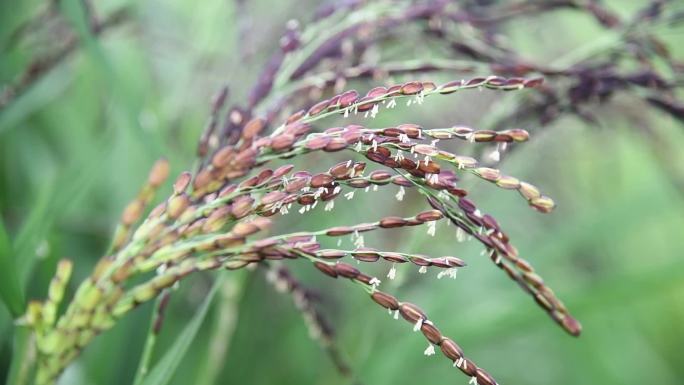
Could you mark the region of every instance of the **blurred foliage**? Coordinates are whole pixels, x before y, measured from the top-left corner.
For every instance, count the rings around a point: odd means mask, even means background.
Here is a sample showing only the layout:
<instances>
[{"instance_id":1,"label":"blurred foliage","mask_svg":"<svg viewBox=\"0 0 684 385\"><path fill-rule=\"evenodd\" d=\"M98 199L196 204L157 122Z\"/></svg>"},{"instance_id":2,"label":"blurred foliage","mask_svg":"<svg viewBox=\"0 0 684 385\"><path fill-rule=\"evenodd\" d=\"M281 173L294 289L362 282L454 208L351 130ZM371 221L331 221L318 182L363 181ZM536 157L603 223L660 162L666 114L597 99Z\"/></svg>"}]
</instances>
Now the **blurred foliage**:
<instances>
[{"instance_id":1,"label":"blurred foliage","mask_svg":"<svg viewBox=\"0 0 684 385\"><path fill-rule=\"evenodd\" d=\"M684 128L681 123L626 97L603 106L596 127L570 116L542 129L528 126L535 139L512 152L500 166L508 173L534 182L560 204L549 217L534 213L516 198L482 183L472 183L480 196L478 203L499 218L525 257L532 261L585 326L580 339L569 338L479 254L478 246L453 242L453 228L439 224L437 238L428 237L423 230L388 231L368 237L367 244L393 249L460 256L469 262L456 281L437 280L434 274L420 275L410 266L402 266L399 281L386 283L402 297L420 304L471 356L504 384L678 384L684 376L680 348L684 342L684 237L684 192L678 188L658 149L648 139L647 131L666 139L671 164L684 164ZM127 19L96 38L84 30L81 2L68 0L58 3L63 24L53 27L80 35L83 44L0 113L0 212L28 298L43 298L57 259L67 257L76 262L70 293L103 253L123 207L136 192L156 157L167 156L176 172L192 166L195 158L195 145L209 111L210 96L224 84L230 84L233 101L244 96L289 18L307 19L316 5L310 1L141 1L108 0L95 3L100 14L127 6ZM287 295L275 293L258 271L247 277L238 296L220 291L171 384L199 384L208 365L218 365L217 383L344 384L317 344L308 338L306 328ZM327 280L304 263L293 263L294 270L323 296L320 304L337 328L339 342L364 384L467 382L443 359L423 356L424 342L403 323L395 322L348 282ZM132 382L147 331L152 305L147 304L96 340L62 378L61 384L119 384ZM584 15L561 11L505 27L511 44L532 57L550 60L591 41L602 31ZM406 120L427 125L465 124L475 126L510 95L468 93L381 115L373 123L379 127ZM47 6L43 1L15 1L0 4L0 85L12 79L28 64L32 56L54 43L49 27L28 43L10 45L14 28ZM288 226L312 229L378 217L386 213L409 214L418 206L417 193L400 203L373 192L337 206L332 215L322 215L322 208L304 216L290 214ZM172 346L209 291L211 275L190 277L173 295L154 360ZM0 310L0 374L7 374L12 356L12 318L4 306ZM225 357L216 364L211 342L227 332L219 327L235 299L239 301L231 314L238 320ZM417 40L400 45L404 55L427 55ZM316 153L304 159L313 169L335 163ZM637 5L615 0L612 8L626 13ZM682 29L664 34L669 39L682 39ZM388 266L372 270L383 278Z\"/></svg>"}]
</instances>

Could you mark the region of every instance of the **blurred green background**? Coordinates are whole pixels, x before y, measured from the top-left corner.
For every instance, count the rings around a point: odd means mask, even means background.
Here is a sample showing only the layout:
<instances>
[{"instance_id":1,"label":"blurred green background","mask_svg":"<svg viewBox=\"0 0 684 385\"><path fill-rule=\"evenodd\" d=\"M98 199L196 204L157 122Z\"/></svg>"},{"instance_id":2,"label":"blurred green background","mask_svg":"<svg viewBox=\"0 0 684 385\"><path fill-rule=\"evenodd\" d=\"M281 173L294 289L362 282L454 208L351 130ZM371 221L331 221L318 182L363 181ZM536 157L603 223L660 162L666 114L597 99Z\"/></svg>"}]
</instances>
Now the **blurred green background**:
<instances>
[{"instance_id":1,"label":"blurred green background","mask_svg":"<svg viewBox=\"0 0 684 385\"><path fill-rule=\"evenodd\" d=\"M585 330L578 340L566 335L481 254L475 243L455 243L454 228L439 224L435 239L420 229L379 232L366 237L367 246L437 255L455 255L469 261L456 280L437 280L434 270L420 276L412 266L401 266L399 279L382 286L425 309L444 334L452 336L471 358L505 384L684 384L681 347L684 343L684 190L676 184L684 159L684 125L627 96L593 110L601 120L597 127L569 116L543 128L526 123L534 139L517 147L500 165L505 172L531 182L555 199L559 206L550 216L533 212L517 195L475 180L465 180L480 206L497 217L520 250L582 322ZM130 11L128 19L96 39L85 35L79 49L0 112L0 214L19 260L39 258L28 284L27 297L43 299L57 259L68 257L76 263L70 294L105 250L123 207L137 192L155 158L168 157L175 172L190 168L195 162L195 144L209 114L211 96L224 84L230 84L232 102L244 97L290 18L308 21L317 3L310 1L145 0L138 2L107 0L95 4L100 15L125 5ZM200 384L215 359L219 369L217 384L346 384L308 333L289 296L274 291L261 274L240 272L230 276L172 382L176 384ZM329 280L297 260L289 266L323 297L320 305L337 329L339 345L365 384L462 383L469 381L440 356L424 357L425 341L404 322L394 321L350 282ZM123 384L132 381L153 308L148 303L95 341L62 378L61 384ZM62 23L40 26L27 42L10 46L11 31L46 5L37 1L11 1L0 4L0 85L16 78L35 54L56 43L60 32L82 33L79 1L64 1L60 8ZM573 11L561 11L505 26L510 43L527 56L548 61L593 41L602 31L592 19ZM391 114L380 114L372 124L381 127L409 121L435 127L457 124L477 126L492 108L504 106L511 93L473 92L432 99L421 107L400 108ZM278 220L280 228L314 229L415 212L425 205L414 192L402 202L394 201L395 187L387 187L338 204L331 215L319 208L304 216L294 213ZM155 358L171 345L206 294L212 275L193 276L174 292ZM0 310L0 375L7 372L11 358L12 320L4 306ZM321 171L345 157L318 154L302 159L301 166ZM391 43L404 55L429 55L418 39ZM613 1L614 10L626 15L642 2ZM236 324L224 358L215 349L230 332L232 321ZM666 139L660 148L646 137L649 130ZM389 265L366 268L384 279ZM670 42L682 37L682 30L663 33ZM424 77L444 80L454 78L448 74ZM457 144L458 151L470 153L469 145ZM353 84L364 91L372 84ZM336 125L328 120L321 128Z\"/></svg>"}]
</instances>

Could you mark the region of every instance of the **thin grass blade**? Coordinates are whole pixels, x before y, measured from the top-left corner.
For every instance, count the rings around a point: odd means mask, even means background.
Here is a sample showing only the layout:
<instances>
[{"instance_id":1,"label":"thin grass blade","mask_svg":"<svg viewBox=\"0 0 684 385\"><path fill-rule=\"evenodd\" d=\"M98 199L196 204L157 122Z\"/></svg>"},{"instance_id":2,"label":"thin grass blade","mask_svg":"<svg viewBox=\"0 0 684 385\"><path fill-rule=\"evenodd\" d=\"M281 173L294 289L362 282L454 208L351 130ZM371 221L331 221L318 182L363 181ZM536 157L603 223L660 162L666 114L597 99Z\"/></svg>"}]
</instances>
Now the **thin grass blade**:
<instances>
[{"instance_id":1,"label":"thin grass blade","mask_svg":"<svg viewBox=\"0 0 684 385\"><path fill-rule=\"evenodd\" d=\"M153 367L148 376L143 379L140 385L165 385L169 383L188 350L208 312L213 298L224 280L222 274L214 283L206 298L191 320L187 325L171 347L157 364Z\"/></svg>"}]
</instances>

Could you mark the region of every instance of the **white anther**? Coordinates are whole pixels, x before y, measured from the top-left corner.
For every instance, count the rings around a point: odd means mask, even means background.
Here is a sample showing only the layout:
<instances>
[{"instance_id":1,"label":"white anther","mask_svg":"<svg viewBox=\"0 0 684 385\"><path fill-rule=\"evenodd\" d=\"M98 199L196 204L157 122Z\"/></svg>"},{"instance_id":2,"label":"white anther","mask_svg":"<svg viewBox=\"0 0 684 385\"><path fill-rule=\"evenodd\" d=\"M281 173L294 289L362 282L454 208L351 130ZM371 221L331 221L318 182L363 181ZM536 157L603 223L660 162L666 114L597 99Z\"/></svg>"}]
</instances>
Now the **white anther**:
<instances>
[{"instance_id":1,"label":"white anther","mask_svg":"<svg viewBox=\"0 0 684 385\"><path fill-rule=\"evenodd\" d=\"M432 221L427 223L427 234L431 236L435 236L436 230L436 221Z\"/></svg>"},{"instance_id":2,"label":"white anther","mask_svg":"<svg viewBox=\"0 0 684 385\"><path fill-rule=\"evenodd\" d=\"M390 280L394 280L396 277L396 272L397 272L395 264L393 264L387 275L387 276Z\"/></svg>"},{"instance_id":3,"label":"white anther","mask_svg":"<svg viewBox=\"0 0 684 385\"><path fill-rule=\"evenodd\" d=\"M405 190L403 186L400 186L399 190L395 196L395 197L398 201L402 201L404 197L405 193Z\"/></svg>"},{"instance_id":4,"label":"white anther","mask_svg":"<svg viewBox=\"0 0 684 385\"><path fill-rule=\"evenodd\" d=\"M446 276L447 276L453 279L456 279L457 274L458 270L455 268L450 268L443 270L438 273L437 278L440 279Z\"/></svg>"},{"instance_id":5,"label":"white anther","mask_svg":"<svg viewBox=\"0 0 684 385\"><path fill-rule=\"evenodd\" d=\"M498 149L496 149L489 154L489 159L494 162L499 162L500 160L500 153Z\"/></svg>"},{"instance_id":6,"label":"white anther","mask_svg":"<svg viewBox=\"0 0 684 385\"><path fill-rule=\"evenodd\" d=\"M426 349L425 348L424 355L429 356L434 355L435 353L435 349L433 345L431 344L430 343Z\"/></svg>"},{"instance_id":7,"label":"white anther","mask_svg":"<svg viewBox=\"0 0 684 385\"><path fill-rule=\"evenodd\" d=\"M371 118L375 118L377 115L379 111L379 108L377 104L375 104L371 110L370 112L370 116Z\"/></svg>"},{"instance_id":8,"label":"white anther","mask_svg":"<svg viewBox=\"0 0 684 385\"><path fill-rule=\"evenodd\" d=\"M413 331L416 332L421 329L424 320L422 319L424 318L419 318L415 324L414 323Z\"/></svg>"}]
</instances>

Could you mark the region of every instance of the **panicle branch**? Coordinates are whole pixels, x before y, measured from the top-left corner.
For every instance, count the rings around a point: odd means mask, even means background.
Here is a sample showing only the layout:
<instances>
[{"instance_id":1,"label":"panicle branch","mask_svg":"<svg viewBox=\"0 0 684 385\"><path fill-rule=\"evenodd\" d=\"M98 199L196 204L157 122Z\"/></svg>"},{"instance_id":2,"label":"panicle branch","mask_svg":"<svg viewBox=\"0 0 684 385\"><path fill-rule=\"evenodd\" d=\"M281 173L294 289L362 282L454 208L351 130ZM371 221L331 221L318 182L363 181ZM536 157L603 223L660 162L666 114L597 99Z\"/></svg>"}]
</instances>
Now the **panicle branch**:
<instances>
[{"instance_id":1,"label":"panicle branch","mask_svg":"<svg viewBox=\"0 0 684 385\"><path fill-rule=\"evenodd\" d=\"M392 262L391 279L396 264L411 263L426 273L428 266L444 270L438 275L455 277L457 269L466 265L463 260L452 256L432 258L419 254L377 250L366 247L362 233L425 224L430 235L435 235L436 221L447 219L463 232L481 242L496 265L502 269L539 303L560 325L574 335L579 334L579 325L527 262L520 258L496 220L478 210L459 181L459 174L469 173L505 189L516 189L537 210L549 213L555 204L531 185L501 174L498 170L480 166L474 158L455 154L439 148L439 140L457 139L475 143L517 143L526 141L530 135L523 129L512 129L499 131L475 130L461 126L429 129L413 124L402 124L395 127L375 128L353 125L313 133L313 123L331 115L371 111L401 98L420 104L427 96L483 87L504 90L528 88L541 84L537 79L484 77L436 85L430 82L414 81L390 87L378 87L361 96L353 91L344 92L290 118L270 134L264 134L265 120L252 118L231 142L216 150L208 163L193 173L183 172L176 178L171 195L135 227L145 207L168 174L168 164L162 160L154 166L147 183L138 196L125 210L111 253L100 261L89 278L80 285L66 311L53 326L54 307L35 305L28 320L38 331L40 353L39 384L52 382L70 361L99 333L112 327L116 321L138 306L157 297L192 273L221 269L233 270L274 260L307 259L328 276L353 278L374 290L381 282L338 260L346 256L367 263ZM298 204L300 214L314 209L319 202L325 202L325 210L332 210L336 199L353 199L355 189L386 189L390 184L401 188L395 198L402 200L405 188L414 188L426 197L433 208L411 217L387 216L377 221L318 230L265 236L273 221L285 216ZM380 168L366 174L367 163L351 159L337 163L324 172L294 171L292 164L266 169L267 163L320 151L335 152L342 150L361 156ZM332 341L332 334L310 304L302 299L307 295L292 276L280 268L274 275L298 300L297 306L316 329L341 371L347 373L348 369ZM462 356L453 355L452 343L433 333L430 324L426 323L434 338L432 343L445 349L462 370L482 383L494 383L487 374ZM351 235L355 246L353 250L322 248L316 237L337 237ZM411 304L399 304L397 309L413 309ZM55 302L60 296L51 294L50 301ZM57 275L56 282L64 281L63 275Z\"/></svg>"},{"instance_id":2,"label":"panicle branch","mask_svg":"<svg viewBox=\"0 0 684 385\"><path fill-rule=\"evenodd\" d=\"M320 310L316 306L315 302L319 299L317 293L309 289L296 278L291 271L281 264L275 265L264 262L261 264L267 268L267 279L278 291L285 292L291 295L296 307L301 313L308 327L311 338L316 340L327 353L340 374L345 377L355 377L349 363L345 359L335 339L335 332L330 322Z\"/></svg>"}]
</instances>

